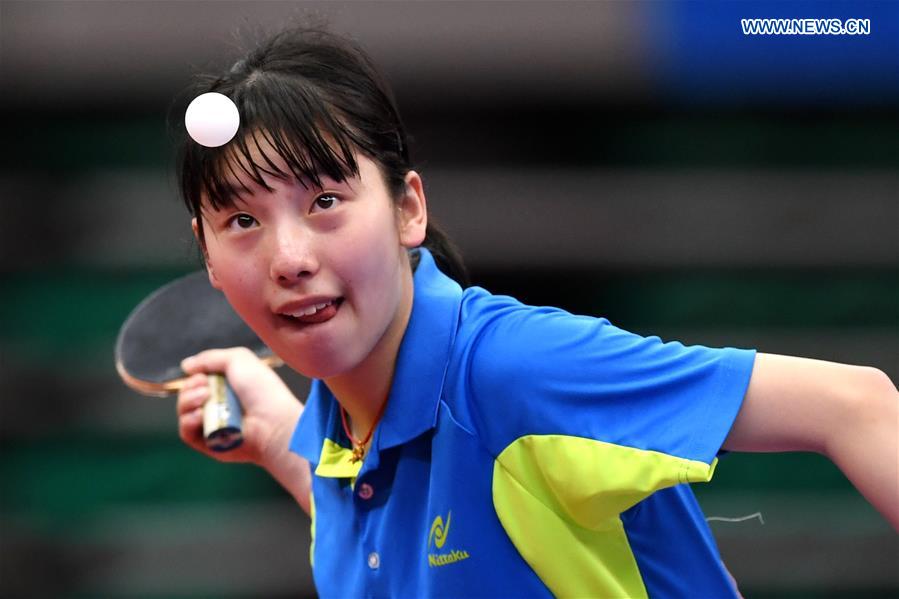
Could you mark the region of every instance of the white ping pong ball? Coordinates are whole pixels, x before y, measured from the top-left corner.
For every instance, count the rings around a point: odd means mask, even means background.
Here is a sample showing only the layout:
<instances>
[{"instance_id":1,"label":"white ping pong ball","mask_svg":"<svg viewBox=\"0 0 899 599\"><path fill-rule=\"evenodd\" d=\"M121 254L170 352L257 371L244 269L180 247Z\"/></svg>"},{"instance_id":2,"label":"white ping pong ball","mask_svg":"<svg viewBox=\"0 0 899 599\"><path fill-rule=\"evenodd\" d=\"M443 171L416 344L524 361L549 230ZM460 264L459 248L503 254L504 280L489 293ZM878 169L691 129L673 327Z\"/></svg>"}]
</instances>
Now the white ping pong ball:
<instances>
[{"instance_id":1,"label":"white ping pong ball","mask_svg":"<svg viewBox=\"0 0 899 599\"><path fill-rule=\"evenodd\" d=\"M232 100L223 94L212 92L198 95L189 105L185 114L185 126L192 139L201 145L208 147L219 147L229 142L234 136L239 128L240 120L238 109Z\"/></svg>"}]
</instances>

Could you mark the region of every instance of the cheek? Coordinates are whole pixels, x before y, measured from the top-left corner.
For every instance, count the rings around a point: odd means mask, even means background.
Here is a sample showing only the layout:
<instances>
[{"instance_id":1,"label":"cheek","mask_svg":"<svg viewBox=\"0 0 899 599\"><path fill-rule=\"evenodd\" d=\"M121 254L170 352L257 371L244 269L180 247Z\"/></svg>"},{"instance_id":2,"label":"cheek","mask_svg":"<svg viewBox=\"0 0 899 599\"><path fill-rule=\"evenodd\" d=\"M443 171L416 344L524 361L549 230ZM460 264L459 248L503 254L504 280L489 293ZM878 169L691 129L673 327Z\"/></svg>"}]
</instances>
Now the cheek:
<instances>
[{"instance_id":1,"label":"cheek","mask_svg":"<svg viewBox=\"0 0 899 599\"><path fill-rule=\"evenodd\" d=\"M260 303L260 294L255 286L244 278L239 276L233 276L222 283L222 290L231 305L241 318L252 325L255 321L259 319L258 310Z\"/></svg>"},{"instance_id":2,"label":"cheek","mask_svg":"<svg viewBox=\"0 0 899 599\"><path fill-rule=\"evenodd\" d=\"M357 219L352 226L342 232L342 250L332 257L341 261L354 278L361 281L371 278L378 278L379 274L392 263L399 243L395 228L381 211L368 211L365 216Z\"/></svg>"},{"instance_id":3,"label":"cheek","mask_svg":"<svg viewBox=\"0 0 899 599\"><path fill-rule=\"evenodd\" d=\"M397 239L385 234L383 230L368 230L354 237L352 242L345 246L347 250L339 258L343 263L344 278L355 296L355 303L359 312L380 320L392 316L399 298L400 282L398 263L399 251L404 251L399 245Z\"/></svg>"},{"instance_id":4,"label":"cheek","mask_svg":"<svg viewBox=\"0 0 899 599\"><path fill-rule=\"evenodd\" d=\"M259 267L253 262L252 254L223 251L221 247L209 250L209 261L221 290L237 313L245 320L250 322L256 319L255 311L262 302L261 283L259 279Z\"/></svg>"}]
</instances>

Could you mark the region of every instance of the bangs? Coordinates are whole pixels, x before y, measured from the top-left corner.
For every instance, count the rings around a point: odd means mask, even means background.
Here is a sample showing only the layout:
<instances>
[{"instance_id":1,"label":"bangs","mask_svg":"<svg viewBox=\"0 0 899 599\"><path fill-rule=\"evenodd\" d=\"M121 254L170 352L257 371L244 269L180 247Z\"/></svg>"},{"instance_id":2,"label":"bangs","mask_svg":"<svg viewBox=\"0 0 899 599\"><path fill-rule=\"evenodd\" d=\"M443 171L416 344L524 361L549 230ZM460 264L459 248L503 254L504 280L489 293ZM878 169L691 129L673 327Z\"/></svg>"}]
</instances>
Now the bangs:
<instances>
[{"instance_id":1,"label":"bangs","mask_svg":"<svg viewBox=\"0 0 899 599\"><path fill-rule=\"evenodd\" d=\"M362 149L366 144L344 124L343 116L333 114L327 107L335 105L322 96L321 90L299 84L296 79L281 78L277 74L257 72L230 94L241 116L240 126L233 140L219 148L207 148L191 142L186 150L184 174L194 180L183 181L194 196L188 202L198 209L206 202L215 210L233 206L244 192L249 193L248 181L270 192L274 191L266 182L264 175L281 180L296 180L306 187L310 184L322 188L321 176L340 182L359 174L354 148Z\"/></svg>"}]
</instances>

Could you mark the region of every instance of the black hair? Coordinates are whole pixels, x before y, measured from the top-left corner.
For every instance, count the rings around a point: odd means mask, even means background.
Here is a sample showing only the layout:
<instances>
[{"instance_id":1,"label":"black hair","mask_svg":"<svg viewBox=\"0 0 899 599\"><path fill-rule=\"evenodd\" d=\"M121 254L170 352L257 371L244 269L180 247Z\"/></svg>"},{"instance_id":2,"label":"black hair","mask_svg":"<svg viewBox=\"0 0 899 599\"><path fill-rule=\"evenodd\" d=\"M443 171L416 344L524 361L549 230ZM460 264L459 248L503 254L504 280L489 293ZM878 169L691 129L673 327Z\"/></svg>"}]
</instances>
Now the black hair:
<instances>
[{"instance_id":1,"label":"black hair","mask_svg":"<svg viewBox=\"0 0 899 599\"><path fill-rule=\"evenodd\" d=\"M271 191L262 175L311 182L321 188L320 173L338 182L360 174L354 155L358 151L376 162L392 197L399 199L405 192L405 175L413 168L407 138L391 89L368 55L354 42L322 29L295 27L270 36L222 75L200 75L183 96L191 100L204 92L218 92L230 98L237 106L241 120L236 136L225 145L210 149L191 140L183 124L183 106L176 106L170 122L175 123L179 147L177 169L181 195L191 215L199 219L204 200L215 209L234 205L234 191L225 182L231 173L243 184L236 168L261 187ZM442 230L429 218L424 243L444 272L465 287L470 281L459 251ZM281 157L291 172L283 172L263 150L260 136ZM199 236L203 243L203 231L200 223ZM418 266L415 251L412 264ZM254 159L252 144L258 152Z\"/></svg>"}]
</instances>

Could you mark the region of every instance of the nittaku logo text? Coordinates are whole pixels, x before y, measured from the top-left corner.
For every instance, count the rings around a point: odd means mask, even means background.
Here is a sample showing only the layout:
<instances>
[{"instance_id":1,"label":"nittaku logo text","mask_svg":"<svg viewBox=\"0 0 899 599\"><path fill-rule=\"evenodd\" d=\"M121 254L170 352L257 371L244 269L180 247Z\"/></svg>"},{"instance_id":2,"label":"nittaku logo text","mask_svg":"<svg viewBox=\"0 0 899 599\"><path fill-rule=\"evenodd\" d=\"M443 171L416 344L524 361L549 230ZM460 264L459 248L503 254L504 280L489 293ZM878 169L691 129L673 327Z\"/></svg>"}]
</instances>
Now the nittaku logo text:
<instances>
[{"instance_id":1,"label":"nittaku logo text","mask_svg":"<svg viewBox=\"0 0 899 599\"><path fill-rule=\"evenodd\" d=\"M433 521L429 532L428 541L428 551L433 547L437 550L442 550L447 541L450 529L451 519L451 511L447 513L447 518L445 523L439 514ZM428 563L430 567L435 567L447 565L470 558L469 552L462 550L448 549L447 551L438 553L428 553Z\"/></svg>"}]
</instances>

